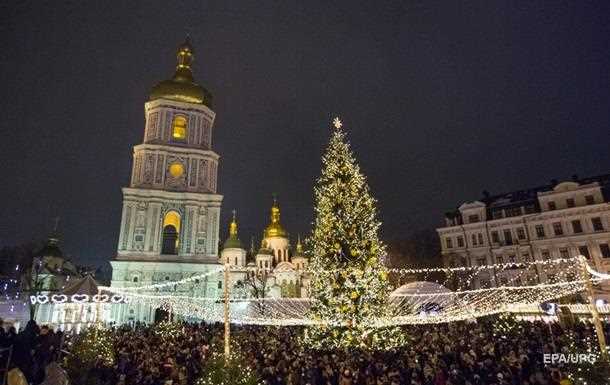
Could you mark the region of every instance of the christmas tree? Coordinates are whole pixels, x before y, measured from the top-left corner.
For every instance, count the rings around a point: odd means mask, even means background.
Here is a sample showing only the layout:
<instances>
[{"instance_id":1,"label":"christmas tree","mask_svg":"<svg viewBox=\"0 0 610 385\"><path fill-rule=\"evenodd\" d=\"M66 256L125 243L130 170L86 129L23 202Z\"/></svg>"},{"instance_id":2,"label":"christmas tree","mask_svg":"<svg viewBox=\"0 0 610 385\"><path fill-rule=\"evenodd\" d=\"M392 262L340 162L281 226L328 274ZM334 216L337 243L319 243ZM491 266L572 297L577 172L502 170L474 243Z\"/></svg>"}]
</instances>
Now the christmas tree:
<instances>
[{"instance_id":1,"label":"christmas tree","mask_svg":"<svg viewBox=\"0 0 610 385\"><path fill-rule=\"evenodd\" d=\"M66 358L66 369L71 379L71 383L76 385L85 384L89 385L103 383L98 376L99 372L90 370L95 367L101 368L102 367L110 368L114 365L115 357L112 334L108 329L104 329L101 325L93 325L83 333L77 336L71 349L72 354Z\"/></svg>"},{"instance_id":2,"label":"christmas tree","mask_svg":"<svg viewBox=\"0 0 610 385\"><path fill-rule=\"evenodd\" d=\"M326 152L322 157L323 169L315 188L315 216L313 232L308 241L311 254L311 266L312 272L310 317L317 323L307 329L305 341L315 348L384 348L400 344L402 335L396 327L384 327L383 323L389 315L388 297L390 290L386 271L382 265L385 249L378 237L380 223L376 218L376 202L370 193L365 177L361 172L348 143L340 121L337 117L334 121L335 129Z\"/></svg>"}]
</instances>

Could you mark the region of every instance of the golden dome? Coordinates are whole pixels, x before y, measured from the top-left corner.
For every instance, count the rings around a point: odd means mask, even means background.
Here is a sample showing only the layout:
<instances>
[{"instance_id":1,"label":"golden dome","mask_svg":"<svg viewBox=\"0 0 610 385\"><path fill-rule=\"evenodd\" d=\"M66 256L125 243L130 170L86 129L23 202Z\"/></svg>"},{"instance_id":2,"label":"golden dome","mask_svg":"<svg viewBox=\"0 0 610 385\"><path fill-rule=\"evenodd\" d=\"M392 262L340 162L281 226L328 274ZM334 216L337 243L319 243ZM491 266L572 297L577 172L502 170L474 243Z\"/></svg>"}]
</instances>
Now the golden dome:
<instances>
[{"instance_id":1,"label":"golden dome","mask_svg":"<svg viewBox=\"0 0 610 385\"><path fill-rule=\"evenodd\" d=\"M265 238L274 237L286 237L287 233L284 229L280 223L280 210L279 205L276 198L274 196L273 204L271 208L271 212L270 217L271 223L265 228L264 234Z\"/></svg>"},{"instance_id":2,"label":"golden dome","mask_svg":"<svg viewBox=\"0 0 610 385\"><path fill-rule=\"evenodd\" d=\"M224 244L224 248L242 248L241 242L238 237L238 226L236 218L236 212L237 211L233 210L233 218L229 225L229 237Z\"/></svg>"},{"instance_id":3,"label":"golden dome","mask_svg":"<svg viewBox=\"0 0 610 385\"><path fill-rule=\"evenodd\" d=\"M191 65L194 59L194 53L188 36L186 40L178 49L177 54L177 62L176 71L172 79L162 81L154 86L150 94L149 100L164 99L174 100L182 102L201 104L211 107L212 97L211 93L201 86L195 83L191 69Z\"/></svg>"}]
</instances>

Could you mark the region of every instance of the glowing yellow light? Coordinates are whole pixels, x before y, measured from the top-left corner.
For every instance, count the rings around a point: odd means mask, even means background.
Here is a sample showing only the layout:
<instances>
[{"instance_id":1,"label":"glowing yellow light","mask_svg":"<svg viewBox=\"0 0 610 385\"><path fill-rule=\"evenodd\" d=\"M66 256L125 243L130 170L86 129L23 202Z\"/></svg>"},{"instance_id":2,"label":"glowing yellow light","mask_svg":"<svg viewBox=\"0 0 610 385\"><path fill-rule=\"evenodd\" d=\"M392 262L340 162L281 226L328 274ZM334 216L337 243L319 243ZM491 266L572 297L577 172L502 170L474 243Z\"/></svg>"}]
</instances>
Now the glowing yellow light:
<instances>
[{"instance_id":1,"label":"glowing yellow light","mask_svg":"<svg viewBox=\"0 0 610 385\"><path fill-rule=\"evenodd\" d=\"M169 170L169 172L173 178L178 178L184 174L184 167L182 164L178 163L174 163L170 165Z\"/></svg>"},{"instance_id":2,"label":"glowing yellow light","mask_svg":"<svg viewBox=\"0 0 610 385\"><path fill-rule=\"evenodd\" d=\"M186 137L187 125L187 121L185 117L181 116L176 116L173 121L173 126L172 135L174 139L184 140Z\"/></svg>"},{"instance_id":3,"label":"glowing yellow light","mask_svg":"<svg viewBox=\"0 0 610 385\"><path fill-rule=\"evenodd\" d=\"M179 214L177 212L173 211L168 211L164 218L163 224L163 228L164 228L169 225L173 226L176 230L176 234L177 232L179 235L180 230L181 218Z\"/></svg>"}]
</instances>

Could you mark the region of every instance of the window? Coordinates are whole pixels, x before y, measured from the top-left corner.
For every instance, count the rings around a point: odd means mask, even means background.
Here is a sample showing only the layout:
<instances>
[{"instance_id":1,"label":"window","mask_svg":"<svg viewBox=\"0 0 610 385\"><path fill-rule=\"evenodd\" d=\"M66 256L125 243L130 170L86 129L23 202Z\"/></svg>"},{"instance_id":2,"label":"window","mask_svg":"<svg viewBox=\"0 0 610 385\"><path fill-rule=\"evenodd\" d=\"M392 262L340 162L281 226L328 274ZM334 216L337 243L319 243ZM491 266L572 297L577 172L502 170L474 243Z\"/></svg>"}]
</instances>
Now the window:
<instances>
[{"instance_id":1,"label":"window","mask_svg":"<svg viewBox=\"0 0 610 385\"><path fill-rule=\"evenodd\" d=\"M218 281L217 287L218 289L222 289L222 281Z\"/></svg>"},{"instance_id":2,"label":"window","mask_svg":"<svg viewBox=\"0 0 610 385\"><path fill-rule=\"evenodd\" d=\"M479 215L475 214L473 215L469 215L468 219L469 223L474 223L479 222Z\"/></svg>"},{"instance_id":3,"label":"window","mask_svg":"<svg viewBox=\"0 0 610 385\"><path fill-rule=\"evenodd\" d=\"M538 238L545 238L545 234L544 227L543 225L536 225L535 227L536 233Z\"/></svg>"},{"instance_id":4,"label":"window","mask_svg":"<svg viewBox=\"0 0 610 385\"><path fill-rule=\"evenodd\" d=\"M471 237L471 242L473 246L476 246L477 245L477 241L476 234L472 234Z\"/></svg>"},{"instance_id":5,"label":"window","mask_svg":"<svg viewBox=\"0 0 610 385\"><path fill-rule=\"evenodd\" d=\"M499 243L499 235L497 231L493 231L491 232L492 242L495 243Z\"/></svg>"},{"instance_id":6,"label":"window","mask_svg":"<svg viewBox=\"0 0 610 385\"><path fill-rule=\"evenodd\" d=\"M133 282L136 283L138 282L138 277L136 276L133 277Z\"/></svg>"},{"instance_id":7,"label":"window","mask_svg":"<svg viewBox=\"0 0 610 385\"><path fill-rule=\"evenodd\" d=\"M177 254L178 246L179 242L179 238L181 219L179 214L175 211L168 211L164 218L163 224L162 249L162 254Z\"/></svg>"},{"instance_id":8,"label":"window","mask_svg":"<svg viewBox=\"0 0 610 385\"><path fill-rule=\"evenodd\" d=\"M590 259L590 253L588 248L585 244L585 246L579 246L578 249L579 254L582 255L588 259Z\"/></svg>"},{"instance_id":9,"label":"window","mask_svg":"<svg viewBox=\"0 0 610 385\"><path fill-rule=\"evenodd\" d=\"M503 212L501 209L496 209L492 211L492 218L495 219L500 219L504 217Z\"/></svg>"},{"instance_id":10,"label":"window","mask_svg":"<svg viewBox=\"0 0 610 385\"><path fill-rule=\"evenodd\" d=\"M550 201L549 203L548 201L548 210L556 210L556 205L554 201Z\"/></svg>"},{"instance_id":11,"label":"window","mask_svg":"<svg viewBox=\"0 0 610 385\"><path fill-rule=\"evenodd\" d=\"M479 245L483 245L483 237L482 233L478 233L478 237L477 235Z\"/></svg>"},{"instance_id":12,"label":"window","mask_svg":"<svg viewBox=\"0 0 610 385\"><path fill-rule=\"evenodd\" d=\"M516 263L516 256L514 255L510 255L508 258L510 263Z\"/></svg>"},{"instance_id":13,"label":"window","mask_svg":"<svg viewBox=\"0 0 610 385\"><path fill-rule=\"evenodd\" d=\"M525 214L531 214L536 212L537 211L536 206L535 204L527 204L524 208Z\"/></svg>"},{"instance_id":14,"label":"window","mask_svg":"<svg viewBox=\"0 0 610 385\"><path fill-rule=\"evenodd\" d=\"M556 222L552 224L554 225L553 226L554 234L557 236L563 235L563 230L561 222Z\"/></svg>"},{"instance_id":15,"label":"window","mask_svg":"<svg viewBox=\"0 0 610 385\"><path fill-rule=\"evenodd\" d=\"M566 204L568 208L576 207L575 206L575 200L573 198L570 198L566 199Z\"/></svg>"},{"instance_id":16,"label":"window","mask_svg":"<svg viewBox=\"0 0 610 385\"><path fill-rule=\"evenodd\" d=\"M185 140L186 138L187 125L187 121L185 117L183 116L176 116L173 121L172 132L172 136L174 139L181 140Z\"/></svg>"},{"instance_id":17,"label":"window","mask_svg":"<svg viewBox=\"0 0 610 385\"><path fill-rule=\"evenodd\" d=\"M550 260L550 254L548 250L542 250L541 253L541 258L544 260Z\"/></svg>"},{"instance_id":18,"label":"window","mask_svg":"<svg viewBox=\"0 0 610 385\"><path fill-rule=\"evenodd\" d=\"M519 227L518 229L517 227L517 236L519 240L523 240L527 238L526 237L525 231L523 227Z\"/></svg>"},{"instance_id":19,"label":"window","mask_svg":"<svg viewBox=\"0 0 610 385\"><path fill-rule=\"evenodd\" d=\"M591 218L591 220L593 227L594 231L603 231L604 229L602 222L600 217L593 217L595 218Z\"/></svg>"},{"instance_id":20,"label":"window","mask_svg":"<svg viewBox=\"0 0 610 385\"><path fill-rule=\"evenodd\" d=\"M165 281L169 281L170 279L170 277L169 276L165 276Z\"/></svg>"},{"instance_id":21,"label":"window","mask_svg":"<svg viewBox=\"0 0 610 385\"><path fill-rule=\"evenodd\" d=\"M560 258L564 259L568 259L569 257L569 253L567 248L559 248Z\"/></svg>"},{"instance_id":22,"label":"window","mask_svg":"<svg viewBox=\"0 0 610 385\"><path fill-rule=\"evenodd\" d=\"M587 205L591 205L595 204L595 200L593 195L587 195L586 194L585 199Z\"/></svg>"},{"instance_id":23,"label":"window","mask_svg":"<svg viewBox=\"0 0 610 385\"><path fill-rule=\"evenodd\" d=\"M462 236L458 236L457 239L457 243L458 247L464 247L464 240Z\"/></svg>"},{"instance_id":24,"label":"window","mask_svg":"<svg viewBox=\"0 0 610 385\"><path fill-rule=\"evenodd\" d=\"M479 266L483 266L486 265L486 258L478 258L477 262Z\"/></svg>"},{"instance_id":25,"label":"window","mask_svg":"<svg viewBox=\"0 0 610 385\"><path fill-rule=\"evenodd\" d=\"M512 245L513 243L512 234L510 230L504 230L503 235L504 233L504 238L506 246L507 245Z\"/></svg>"},{"instance_id":26,"label":"window","mask_svg":"<svg viewBox=\"0 0 610 385\"><path fill-rule=\"evenodd\" d=\"M449 249L453 247L452 238L446 238L446 247Z\"/></svg>"},{"instance_id":27,"label":"window","mask_svg":"<svg viewBox=\"0 0 610 385\"><path fill-rule=\"evenodd\" d=\"M521 207L514 207L506 209L506 216L509 217L513 217L522 215L522 211Z\"/></svg>"},{"instance_id":28,"label":"window","mask_svg":"<svg viewBox=\"0 0 610 385\"><path fill-rule=\"evenodd\" d=\"M504 262L503 258L502 256L498 256L497 255L496 260L498 264L503 264Z\"/></svg>"},{"instance_id":29,"label":"window","mask_svg":"<svg viewBox=\"0 0 610 385\"><path fill-rule=\"evenodd\" d=\"M583 232L582 225L580 220L573 220L572 223L573 232L576 233L581 233Z\"/></svg>"},{"instance_id":30,"label":"window","mask_svg":"<svg viewBox=\"0 0 610 385\"><path fill-rule=\"evenodd\" d=\"M605 243L606 244L600 244L599 246L601 254L603 258L610 258L610 249L609 245Z\"/></svg>"}]
</instances>

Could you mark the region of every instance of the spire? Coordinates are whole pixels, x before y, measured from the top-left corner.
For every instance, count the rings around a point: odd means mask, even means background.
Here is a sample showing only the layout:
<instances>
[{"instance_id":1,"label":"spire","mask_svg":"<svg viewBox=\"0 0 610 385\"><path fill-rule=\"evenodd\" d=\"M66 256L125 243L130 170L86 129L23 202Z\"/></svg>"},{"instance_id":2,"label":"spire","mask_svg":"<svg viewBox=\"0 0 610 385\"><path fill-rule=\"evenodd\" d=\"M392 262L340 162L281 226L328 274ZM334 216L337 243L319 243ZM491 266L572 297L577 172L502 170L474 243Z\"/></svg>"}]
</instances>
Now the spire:
<instances>
[{"instance_id":1,"label":"spire","mask_svg":"<svg viewBox=\"0 0 610 385\"><path fill-rule=\"evenodd\" d=\"M233 217L231 222L229 226L229 233L230 237L237 237L238 226L236 218L236 209L232 210Z\"/></svg>"},{"instance_id":2,"label":"spire","mask_svg":"<svg viewBox=\"0 0 610 385\"><path fill-rule=\"evenodd\" d=\"M155 85L151 91L149 100L166 99L190 103L203 104L211 108L212 97L211 93L203 87L197 84L194 80L191 66L194 60L194 50L189 36L187 36L184 42L178 48L176 54L176 69L174 75L171 79L165 80Z\"/></svg>"},{"instance_id":3,"label":"spire","mask_svg":"<svg viewBox=\"0 0 610 385\"><path fill-rule=\"evenodd\" d=\"M300 233L298 236L296 247L296 255L302 255L303 253L303 248L301 242Z\"/></svg>"},{"instance_id":4,"label":"spire","mask_svg":"<svg viewBox=\"0 0 610 385\"><path fill-rule=\"evenodd\" d=\"M251 240L250 251L251 255L255 255L256 251L255 245L255 241L254 236L251 236Z\"/></svg>"},{"instance_id":5,"label":"spire","mask_svg":"<svg viewBox=\"0 0 610 385\"><path fill-rule=\"evenodd\" d=\"M280 222L280 208L278 203L276 194L273 194L273 203L270 212L270 223L265 230L264 237L286 237L287 233L283 228Z\"/></svg>"},{"instance_id":6,"label":"spire","mask_svg":"<svg viewBox=\"0 0 610 385\"><path fill-rule=\"evenodd\" d=\"M224 244L224 249L231 248L242 248L241 243L238 237L238 225L236 217L236 210L232 210L233 216L231 221L229 225L229 236Z\"/></svg>"},{"instance_id":7,"label":"spire","mask_svg":"<svg viewBox=\"0 0 610 385\"><path fill-rule=\"evenodd\" d=\"M191 65L194 60L194 54L192 46L190 41L190 37L187 35L185 42L181 44L178 48L177 53L177 61L176 72L174 76L174 80L181 81L188 81L193 82L193 77L191 69Z\"/></svg>"},{"instance_id":8,"label":"spire","mask_svg":"<svg viewBox=\"0 0 610 385\"><path fill-rule=\"evenodd\" d=\"M48 239L48 243L51 244L55 244L55 245L59 243L59 235L58 230L60 219L59 215L54 218L54 225L52 233L49 235Z\"/></svg>"}]
</instances>

